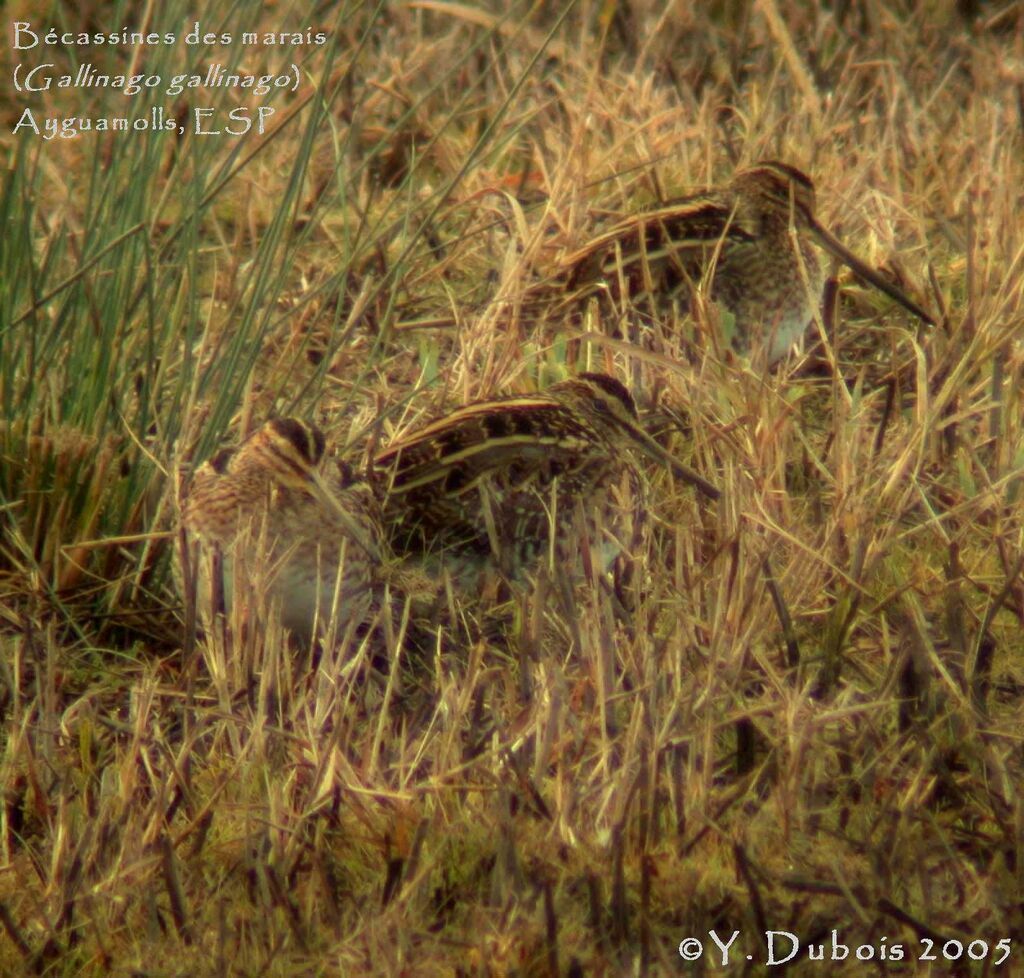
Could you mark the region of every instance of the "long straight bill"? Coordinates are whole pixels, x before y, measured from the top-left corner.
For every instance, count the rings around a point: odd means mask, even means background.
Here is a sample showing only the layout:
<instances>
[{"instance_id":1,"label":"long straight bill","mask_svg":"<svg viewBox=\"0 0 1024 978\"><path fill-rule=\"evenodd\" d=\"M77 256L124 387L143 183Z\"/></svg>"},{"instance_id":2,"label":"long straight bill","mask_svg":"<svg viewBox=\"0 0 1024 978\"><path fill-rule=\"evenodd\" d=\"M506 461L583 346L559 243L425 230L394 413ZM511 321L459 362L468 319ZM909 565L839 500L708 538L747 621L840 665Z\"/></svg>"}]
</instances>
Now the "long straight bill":
<instances>
[{"instance_id":1,"label":"long straight bill","mask_svg":"<svg viewBox=\"0 0 1024 978\"><path fill-rule=\"evenodd\" d=\"M899 289L872 269L850 251L826 229L816 221L811 219L811 228L823 247L852 270L859 277L895 300L910 312L929 325L934 326L935 322L933 318Z\"/></svg>"},{"instance_id":2,"label":"long straight bill","mask_svg":"<svg viewBox=\"0 0 1024 978\"><path fill-rule=\"evenodd\" d=\"M383 560L383 555L380 549L367 535L365 530L353 516L347 511L319 472L314 471L310 474L315 496L337 516L351 538L375 561L379 563Z\"/></svg>"},{"instance_id":3,"label":"long straight bill","mask_svg":"<svg viewBox=\"0 0 1024 978\"><path fill-rule=\"evenodd\" d=\"M630 426L626 429L637 445L654 462L665 465L676 476L696 489L710 499L717 500L721 498L721 490L705 479L698 473L675 458L650 437L647 433L636 427Z\"/></svg>"}]
</instances>

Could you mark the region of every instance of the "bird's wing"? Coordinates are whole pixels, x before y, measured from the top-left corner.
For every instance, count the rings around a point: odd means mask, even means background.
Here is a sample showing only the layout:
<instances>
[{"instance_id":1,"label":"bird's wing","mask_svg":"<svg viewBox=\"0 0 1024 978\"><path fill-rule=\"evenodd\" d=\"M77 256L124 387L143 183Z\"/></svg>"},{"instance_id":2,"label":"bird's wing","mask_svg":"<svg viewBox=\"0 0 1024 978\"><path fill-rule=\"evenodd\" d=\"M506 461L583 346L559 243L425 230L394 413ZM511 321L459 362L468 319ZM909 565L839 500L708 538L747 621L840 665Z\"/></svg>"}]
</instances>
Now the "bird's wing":
<instances>
[{"instance_id":1,"label":"bird's wing","mask_svg":"<svg viewBox=\"0 0 1024 978\"><path fill-rule=\"evenodd\" d=\"M621 274L629 276L648 266L670 265L675 267L680 276L698 280L709 253L721 242L723 246L733 242L748 242L754 240L756 231L729 200L716 196L699 195L669 202L655 209L639 212L624 219L580 248L562 258L561 265L571 287Z\"/></svg>"},{"instance_id":2,"label":"bird's wing","mask_svg":"<svg viewBox=\"0 0 1024 978\"><path fill-rule=\"evenodd\" d=\"M389 502L394 503L397 497L415 492L419 498L426 491L439 497L460 495L474 488L486 477L497 486L511 486L520 481L531 481L540 469L549 469L561 456L584 449L593 436L565 407L541 395L526 395L468 406L420 430L378 454L374 461L374 470L382 477Z\"/></svg>"}]
</instances>

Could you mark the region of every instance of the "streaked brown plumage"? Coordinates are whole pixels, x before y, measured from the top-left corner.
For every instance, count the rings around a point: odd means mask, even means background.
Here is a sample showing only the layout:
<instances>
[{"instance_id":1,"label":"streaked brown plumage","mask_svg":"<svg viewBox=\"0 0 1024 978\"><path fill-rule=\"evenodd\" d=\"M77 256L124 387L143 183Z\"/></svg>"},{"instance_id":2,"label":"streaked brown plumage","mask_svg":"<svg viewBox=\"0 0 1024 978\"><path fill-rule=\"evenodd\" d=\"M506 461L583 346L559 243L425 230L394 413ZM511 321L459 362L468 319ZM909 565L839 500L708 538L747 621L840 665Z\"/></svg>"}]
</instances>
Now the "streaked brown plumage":
<instances>
[{"instance_id":1,"label":"streaked brown plumage","mask_svg":"<svg viewBox=\"0 0 1024 978\"><path fill-rule=\"evenodd\" d=\"M190 563L196 574L200 609L211 615L222 602L229 611L234 594L242 593L265 604L280 603L282 625L306 639L313 634L315 620L325 626L336 607L339 625L367 620L375 601L375 580L381 557L382 540L378 506L366 483L345 484L340 477L330 486L321 473L325 444L322 432L295 419L285 418L268 421L237 448L221 451L197 470L183 503L182 520L188 542Z\"/></svg>"},{"instance_id":2,"label":"streaked brown plumage","mask_svg":"<svg viewBox=\"0 0 1024 978\"><path fill-rule=\"evenodd\" d=\"M422 553L438 557L456 570L492 565L511 578L521 577L550 551L559 561L581 550L580 533L603 557L602 562L629 543L624 528L634 526L641 483L629 449L637 449L664 464L711 496L718 496L714 487L670 457L639 428L634 400L622 384L605 374L585 373L536 394L502 397L470 404L410 434L377 454L371 466L380 485L386 528L397 553Z\"/></svg>"},{"instance_id":3,"label":"streaked brown plumage","mask_svg":"<svg viewBox=\"0 0 1024 978\"><path fill-rule=\"evenodd\" d=\"M680 294L685 298L707 278L710 282L710 296L736 318L732 344L742 353L760 347L769 365L781 359L805 331L820 303L826 267L817 245L834 255L863 279L888 295L925 322L934 323L924 310L849 251L815 217L815 189L810 179L798 169L776 161L765 161L737 173L730 183L630 216L562 260L561 268L575 299L605 289L621 299L622 285L635 303L646 294L658 303Z\"/></svg>"}]
</instances>

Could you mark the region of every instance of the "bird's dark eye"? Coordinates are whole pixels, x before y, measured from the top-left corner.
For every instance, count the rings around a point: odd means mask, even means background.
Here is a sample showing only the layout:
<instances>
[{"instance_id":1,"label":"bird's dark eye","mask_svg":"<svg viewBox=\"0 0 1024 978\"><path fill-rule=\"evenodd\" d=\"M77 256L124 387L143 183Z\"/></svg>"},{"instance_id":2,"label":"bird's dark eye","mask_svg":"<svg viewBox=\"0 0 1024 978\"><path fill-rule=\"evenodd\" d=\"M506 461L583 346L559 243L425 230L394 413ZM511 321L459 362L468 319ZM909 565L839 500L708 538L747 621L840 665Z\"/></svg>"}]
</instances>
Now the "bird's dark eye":
<instances>
[{"instance_id":1,"label":"bird's dark eye","mask_svg":"<svg viewBox=\"0 0 1024 978\"><path fill-rule=\"evenodd\" d=\"M609 406L606 400L599 398L594 398L594 406L597 411L601 413L609 413Z\"/></svg>"}]
</instances>

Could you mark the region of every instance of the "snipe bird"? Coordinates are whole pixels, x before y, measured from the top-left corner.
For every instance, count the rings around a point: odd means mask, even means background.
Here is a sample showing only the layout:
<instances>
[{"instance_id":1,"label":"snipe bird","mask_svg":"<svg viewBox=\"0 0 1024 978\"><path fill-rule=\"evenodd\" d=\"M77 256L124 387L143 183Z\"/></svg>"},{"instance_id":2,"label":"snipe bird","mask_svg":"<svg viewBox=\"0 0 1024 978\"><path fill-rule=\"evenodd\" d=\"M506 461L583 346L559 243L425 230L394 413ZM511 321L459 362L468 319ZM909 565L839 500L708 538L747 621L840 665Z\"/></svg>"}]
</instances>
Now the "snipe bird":
<instances>
[{"instance_id":1,"label":"snipe bird","mask_svg":"<svg viewBox=\"0 0 1024 978\"><path fill-rule=\"evenodd\" d=\"M341 477L330 480L323 474L325 441L322 431L293 418L269 420L237 448L222 450L197 470L182 507L182 521L202 612L230 611L234 594L262 602L265 609L279 603L282 625L302 639L313 636L315 621L325 627L336 610L339 625L367 620L376 596L374 583L382 558L382 536L377 503L369 485Z\"/></svg>"},{"instance_id":2,"label":"snipe bird","mask_svg":"<svg viewBox=\"0 0 1024 978\"><path fill-rule=\"evenodd\" d=\"M606 374L583 373L536 394L513 395L472 403L419 429L379 452L370 464L381 489L385 526L396 554L418 553L439 558L459 576L491 565L510 580L519 580L550 553L559 565L579 554L585 540L603 570L628 541L623 539L637 523L641 484L630 450L637 449L714 499L720 494L714 486L669 455L640 428L634 400L624 385Z\"/></svg>"},{"instance_id":3,"label":"snipe bird","mask_svg":"<svg viewBox=\"0 0 1024 978\"><path fill-rule=\"evenodd\" d=\"M803 334L821 303L826 264L816 245L838 258L859 277L888 295L924 322L935 325L928 313L846 248L815 217L815 189L807 174L779 161L765 161L738 172L729 183L628 217L561 261L568 287L578 295L606 289L620 299L623 285L634 302L646 293L656 302L680 295L686 299L701 282L710 282L709 296L734 316L733 345L742 354L759 347L769 366L782 358Z\"/></svg>"}]
</instances>

